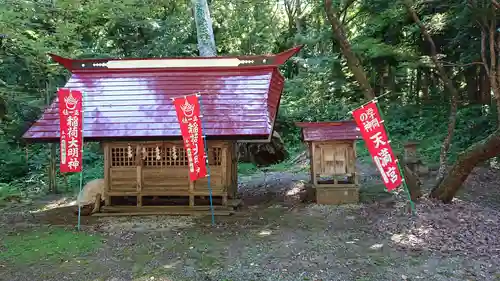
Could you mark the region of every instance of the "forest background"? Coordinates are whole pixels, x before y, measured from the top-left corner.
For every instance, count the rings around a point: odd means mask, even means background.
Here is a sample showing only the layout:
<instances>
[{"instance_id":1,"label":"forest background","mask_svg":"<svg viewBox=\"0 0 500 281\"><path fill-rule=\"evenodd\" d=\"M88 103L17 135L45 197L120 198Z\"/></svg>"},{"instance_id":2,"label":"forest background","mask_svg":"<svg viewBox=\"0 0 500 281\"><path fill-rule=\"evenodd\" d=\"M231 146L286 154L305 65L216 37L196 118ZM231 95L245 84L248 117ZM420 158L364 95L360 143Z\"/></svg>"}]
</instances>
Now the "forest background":
<instances>
[{"instance_id":1,"label":"forest background","mask_svg":"<svg viewBox=\"0 0 500 281\"><path fill-rule=\"evenodd\" d=\"M286 80L276 128L284 140L292 158L302 150L299 130L293 124L298 121L324 121L352 119L348 112L366 101L366 87L359 83L345 59L345 49L338 39L338 29L332 28L332 15L340 22L342 34L359 60L373 94L378 96L392 140L393 147L399 154L405 141L420 141L419 152L428 166L438 165L441 155L445 156L445 164L452 163L479 144L487 142L496 133L498 112L491 77L495 64L484 63L492 60L485 45L491 40L496 45L498 29L495 1L416 1L409 9L405 1L361 0L333 1L330 17L323 1L301 0L211 0L209 4L218 55L255 55L279 52L303 43L304 48L281 68ZM70 74L48 58L48 52L71 58L112 57L157 57L198 56L197 33L191 0L93 0L79 1L63 0L22 1L0 0L0 201L14 194L31 195L48 192L51 151L58 151L57 144L26 144L21 137L55 96L57 88L63 86ZM98 144L90 143L84 148L85 181L102 177L102 154ZM78 175L64 176L57 174L56 183L59 192L74 192L78 186ZM442 154L442 145L447 136L451 135L449 153ZM358 151L361 158L368 155L362 144ZM433 45L423 34L422 25L433 40ZM487 156L488 164L495 165L497 159ZM256 169L241 164L239 169ZM455 131L450 135L450 123ZM420 27L414 16L421 21Z\"/></svg>"}]
</instances>

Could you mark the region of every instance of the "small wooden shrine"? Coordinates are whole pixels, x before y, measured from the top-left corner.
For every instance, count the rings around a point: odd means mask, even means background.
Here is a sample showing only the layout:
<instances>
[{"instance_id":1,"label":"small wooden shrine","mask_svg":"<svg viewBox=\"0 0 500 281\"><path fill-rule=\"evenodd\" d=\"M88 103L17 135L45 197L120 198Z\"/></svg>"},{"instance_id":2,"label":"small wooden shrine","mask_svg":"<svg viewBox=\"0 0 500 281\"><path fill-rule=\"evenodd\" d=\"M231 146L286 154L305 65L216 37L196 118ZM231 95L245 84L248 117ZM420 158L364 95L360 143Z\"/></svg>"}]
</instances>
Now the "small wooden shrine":
<instances>
[{"instance_id":1,"label":"small wooden shrine","mask_svg":"<svg viewBox=\"0 0 500 281\"><path fill-rule=\"evenodd\" d=\"M337 204L358 202L359 198L358 185L358 181L356 169L356 140L361 139L361 135L354 121L340 121L336 122L300 122L295 124L302 129L302 138L309 148L310 162L311 183L316 190L316 200L318 204Z\"/></svg>"},{"instance_id":2,"label":"small wooden shrine","mask_svg":"<svg viewBox=\"0 0 500 281\"><path fill-rule=\"evenodd\" d=\"M64 88L77 89L83 92L84 130L84 141L101 142L104 152L104 190L102 196L104 201L103 212L139 212L183 214L194 211L209 212L209 191L207 178L190 183L188 176L188 162L182 140L176 113L171 98L199 93L202 106L203 128L207 141L213 200L216 213L227 214L232 210L231 206L237 203L237 169L236 142L269 142L272 136L285 78L279 72L278 67L300 50L300 46L275 55L257 56L194 58L127 59L70 59L52 55L53 59L70 71L72 75ZM59 142L59 125L58 104L57 97L40 119L30 127L23 137L32 141Z\"/></svg>"}]
</instances>

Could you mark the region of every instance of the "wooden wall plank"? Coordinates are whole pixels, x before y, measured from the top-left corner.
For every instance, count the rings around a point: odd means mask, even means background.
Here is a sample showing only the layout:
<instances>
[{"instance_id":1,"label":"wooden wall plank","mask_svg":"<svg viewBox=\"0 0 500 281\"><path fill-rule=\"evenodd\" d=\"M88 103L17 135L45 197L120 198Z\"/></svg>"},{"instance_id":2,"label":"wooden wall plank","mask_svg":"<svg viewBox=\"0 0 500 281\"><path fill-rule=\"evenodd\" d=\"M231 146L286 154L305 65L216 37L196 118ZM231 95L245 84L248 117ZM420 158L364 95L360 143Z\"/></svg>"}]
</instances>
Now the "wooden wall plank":
<instances>
[{"instance_id":1,"label":"wooden wall plank","mask_svg":"<svg viewBox=\"0 0 500 281\"><path fill-rule=\"evenodd\" d=\"M109 144L104 142L103 146L104 154L104 183L103 196L105 203L106 207L110 205L110 199L108 195L111 185L110 171L111 157L110 153Z\"/></svg>"},{"instance_id":2,"label":"wooden wall plank","mask_svg":"<svg viewBox=\"0 0 500 281\"><path fill-rule=\"evenodd\" d=\"M183 194L190 197L190 206L194 206L194 197L203 194L208 194L208 179L201 179L194 183L190 183L188 176L188 165L183 162L184 156L179 154L183 147L183 141L147 141L145 142L110 142L104 144L108 152L106 157L108 165L107 169L108 187L107 191L115 196L137 194L137 207L142 206L141 197L145 194L151 196L165 194ZM219 141L208 141L211 176L211 185L213 192L227 198L229 188L233 183L231 178L233 170L232 160L234 156L231 143ZM128 156L128 148L129 144L133 148L134 156L132 160ZM174 158L175 162L167 161L174 151L181 160ZM159 150L161 159L157 158L157 146ZM112 155L112 149L118 155ZM115 164L111 165L113 158L115 159ZM214 147L219 148L215 154ZM216 160L213 155L218 155Z\"/></svg>"},{"instance_id":3,"label":"wooden wall plank","mask_svg":"<svg viewBox=\"0 0 500 281\"><path fill-rule=\"evenodd\" d=\"M318 166L319 162L317 161L321 161L321 158L317 159L318 156L317 156L320 151L318 151L319 149L318 150L319 147L316 142L311 142L311 148L312 146L311 153L311 158L310 156L313 174L311 181L312 179L312 184L315 185L317 184L317 175L319 171L318 170L319 167Z\"/></svg>"},{"instance_id":4,"label":"wooden wall plank","mask_svg":"<svg viewBox=\"0 0 500 281\"><path fill-rule=\"evenodd\" d=\"M142 205L142 193L141 195L142 189L142 181L143 183L142 171L143 163L142 146L140 143L136 145L136 175L137 195L138 193L137 200L137 207L141 207Z\"/></svg>"}]
</instances>

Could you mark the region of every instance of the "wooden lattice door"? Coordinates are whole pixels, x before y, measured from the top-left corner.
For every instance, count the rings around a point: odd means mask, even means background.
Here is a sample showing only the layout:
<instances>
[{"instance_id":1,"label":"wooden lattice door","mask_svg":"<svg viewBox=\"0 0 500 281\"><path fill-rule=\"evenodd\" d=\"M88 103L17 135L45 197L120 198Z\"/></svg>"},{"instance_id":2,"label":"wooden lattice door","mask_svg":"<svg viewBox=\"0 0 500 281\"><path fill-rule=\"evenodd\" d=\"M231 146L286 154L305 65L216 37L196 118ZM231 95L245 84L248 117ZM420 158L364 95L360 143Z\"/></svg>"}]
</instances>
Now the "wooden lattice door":
<instances>
[{"instance_id":1,"label":"wooden lattice door","mask_svg":"<svg viewBox=\"0 0 500 281\"><path fill-rule=\"evenodd\" d=\"M319 162L319 172L321 176L329 176L346 175L348 172L348 167L347 169L349 158L349 148L348 144L324 144L319 146L319 152L321 159Z\"/></svg>"}]
</instances>

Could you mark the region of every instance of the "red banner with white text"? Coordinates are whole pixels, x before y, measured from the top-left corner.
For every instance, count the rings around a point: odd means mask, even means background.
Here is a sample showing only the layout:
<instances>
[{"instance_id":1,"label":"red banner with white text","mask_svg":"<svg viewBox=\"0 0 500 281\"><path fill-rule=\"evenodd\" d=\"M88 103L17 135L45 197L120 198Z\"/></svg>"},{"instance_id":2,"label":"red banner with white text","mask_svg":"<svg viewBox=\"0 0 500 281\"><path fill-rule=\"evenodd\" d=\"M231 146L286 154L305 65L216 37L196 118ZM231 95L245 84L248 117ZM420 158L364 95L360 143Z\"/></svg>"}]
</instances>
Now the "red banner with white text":
<instances>
[{"instance_id":1,"label":"red banner with white text","mask_svg":"<svg viewBox=\"0 0 500 281\"><path fill-rule=\"evenodd\" d=\"M188 96L176 98L173 101L180 126L181 134L184 142L184 146L188 160L189 168L189 175L191 182L207 176L207 169L205 157L205 152L200 115L201 115L199 100L197 95L188 95Z\"/></svg>"},{"instance_id":2,"label":"red banner with white text","mask_svg":"<svg viewBox=\"0 0 500 281\"><path fill-rule=\"evenodd\" d=\"M82 172L82 156L83 134L82 122L83 117L82 110L83 96L81 91L62 88L58 90L58 91L60 126L60 173L75 172Z\"/></svg>"},{"instance_id":3,"label":"red banner with white text","mask_svg":"<svg viewBox=\"0 0 500 281\"><path fill-rule=\"evenodd\" d=\"M402 182L401 174L398 167L397 160L394 156L387 134L376 103L372 101L365 105L353 111L353 117L359 128L368 150L371 155L373 160L381 174L384 183L388 192L392 191L400 186Z\"/></svg>"}]
</instances>

